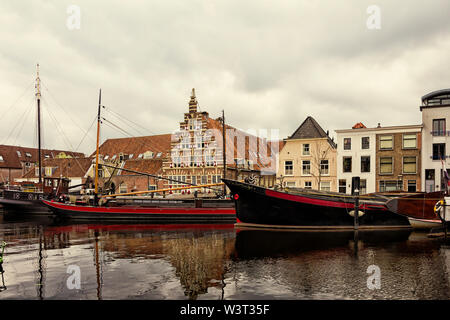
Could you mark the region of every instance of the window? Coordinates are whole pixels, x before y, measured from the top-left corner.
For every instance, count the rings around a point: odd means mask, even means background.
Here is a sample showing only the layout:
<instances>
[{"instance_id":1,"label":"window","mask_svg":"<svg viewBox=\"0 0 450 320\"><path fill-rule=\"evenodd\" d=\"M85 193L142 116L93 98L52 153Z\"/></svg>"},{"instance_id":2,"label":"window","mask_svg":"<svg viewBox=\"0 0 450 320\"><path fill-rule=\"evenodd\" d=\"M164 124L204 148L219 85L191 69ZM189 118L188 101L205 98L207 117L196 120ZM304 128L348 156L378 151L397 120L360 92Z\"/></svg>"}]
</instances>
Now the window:
<instances>
[{"instance_id":1,"label":"window","mask_svg":"<svg viewBox=\"0 0 450 320\"><path fill-rule=\"evenodd\" d=\"M370 156L361 156L361 172L370 172Z\"/></svg>"},{"instance_id":2,"label":"window","mask_svg":"<svg viewBox=\"0 0 450 320\"><path fill-rule=\"evenodd\" d=\"M330 181L321 181L320 184L320 190L323 191L330 191L330 183L331 185Z\"/></svg>"},{"instance_id":3,"label":"window","mask_svg":"<svg viewBox=\"0 0 450 320\"><path fill-rule=\"evenodd\" d=\"M351 172L352 170L352 158L350 157L343 157L343 172Z\"/></svg>"},{"instance_id":4,"label":"window","mask_svg":"<svg viewBox=\"0 0 450 320\"><path fill-rule=\"evenodd\" d=\"M344 138L344 150L351 150L351 138Z\"/></svg>"},{"instance_id":5,"label":"window","mask_svg":"<svg viewBox=\"0 0 450 320\"><path fill-rule=\"evenodd\" d=\"M416 157L414 156L411 156L407 157L403 157L403 173L408 173L415 174L416 172Z\"/></svg>"},{"instance_id":6,"label":"window","mask_svg":"<svg viewBox=\"0 0 450 320\"><path fill-rule=\"evenodd\" d=\"M379 189L380 192L399 191L403 190L402 189L402 181L393 180L389 180L385 181L381 180L380 182Z\"/></svg>"},{"instance_id":7,"label":"window","mask_svg":"<svg viewBox=\"0 0 450 320\"><path fill-rule=\"evenodd\" d=\"M438 160L445 159L445 144L443 143L439 143L441 144L433 144L433 152L432 159L434 160Z\"/></svg>"},{"instance_id":8,"label":"window","mask_svg":"<svg viewBox=\"0 0 450 320\"><path fill-rule=\"evenodd\" d=\"M307 189L312 189L312 182L310 181L305 181L304 188Z\"/></svg>"},{"instance_id":9,"label":"window","mask_svg":"<svg viewBox=\"0 0 450 320\"><path fill-rule=\"evenodd\" d=\"M205 175L201 177L201 183L203 184L207 184L207 175L206 177Z\"/></svg>"},{"instance_id":10,"label":"window","mask_svg":"<svg viewBox=\"0 0 450 320\"><path fill-rule=\"evenodd\" d=\"M286 182L286 186L289 187L295 187L295 182Z\"/></svg>"},{"instance_id":11,"label":"window","mask_svg":"<svg viewBox=\"0 0 450 320\"><path fill-rule=\"evenodd\" d=\"M302 174L305 175L309 175L311 174L310 170L311 168L311 164L309 160L305 160L307 161L302 161Z\"/></svg>"},{"instance_id":12,"label":"window","mask_svg":"<svg viewBox=\"0 0 450 320\"><path fill-rule=\"evenodd\" d=\"M127 185L125 184L121 184L119 187L119 193L126 193L127 191Z\"/></svg>"},{"instance_id":13,"label":"window","mask_svg":"<svg viewBox=\"0 0 450 320\"><path fill-rule=\"evenodd\" d=\"M50 158L50 155L46 154L44 156L45 160L46 159Z\"/></svg>"},{"instance_id":14,"label":"window","mask_svg":"<svg viewBox=\"0 0 450 320\"><path fill-rule=\"evenodd\" d=\"M361 144L362 149L369 149L370 145L369 140L370 142L369 137L362 137Z\"/></svg>"},{"instance_id":15,"label":"window","mask_svg":"<svg viewBox=\"0 0 450 320\"><path fill-rule=\"evenodd\" d=\"M52 174L53 170L52 167L45 167L45 176L52 176Z\"/></svg>"},{"instance_id":16,"label":"window","mask_svg":"<svg viewBox=\"0 0 450 320\"><path fill-rule=\"evenodd\" d=\"M148 188L149 191L156 190L156 185L149 185Z\"/></svg>"},{"instance_id":17,"label":"window","mask_svg":"<svg viewBox=\"0 0 450 320\"><path fill-rule=\"evenodd\" d=\"M403 149L413 149L417 148L417 135L415 134L404 134L403 137Z\"/></svg>"},{"instance_id":18,"label":"window","mask_svg":"<svg viewBox=\"0 0 450 320\"><path fill-rule=\"evenodd\" d=\"M128 158L128 159L132 159L134 154L130 154Z\"/></svg>"},{"instance_id":19,"label":"window","mask_svg":"<svg viewBox=\"0 0 450 320\"><path fill-rule=\"evenodd\" d=\"M109 157L109 155L106 155L104 158L104 160L107 160Z\"/></svg>"},{"instance_id":20,"label":"window","mask_svg":"<svg viewBox=\"0 0 450 320\"><path fill-rule=\"evenodd\" d=\"M30 157L31 158L32 157L31 153L27 152L25 153L26 157Z\"/></svg>"},{"instance_id":21,"label":"window","mask_svg":"<svg viewBox=\"0 0 450 320\"><path fill-rule=\"evenodd\" d=\"M360 179L360 190L359 194L362 195L367 193L367 183L366 179Z\"/></svg>"},{"instance_id":22,"label":"window","mask_svg":"<svg viewBox=\"0 0 450 320\"><path fill-rule=\"evenodd\" d=\"M143 154L139 154L138 157L138 159L141 159L143 156Z\"/></svg>"},{"instance_id":23,"label":"window","mask_svg":"<svg viewBox=\"0 0 450 320\"><path fill-rule=\"evenodd\" d=\"M194 186L195 184L196 186L197 182L196 176L192 176L191 178L191 182Z\"/></svg>"},{"instance_id":24,"label":"window","mask_svg":"<svg viewBox=\"0 0 450 320\"><path fill-rule=\"evenodd\" d=\"M160 158L162 154L162 152L157 152L159 153L155 156L158 158ZM131 154L131 156L132 156L132 155Z\"/></svg>"},{"instance_id":25,"label":"window","mask_svg":"<svg viewBox=\"0 0 450 320\"><path fill-rule=\"evenodd\" d=\"M2 155L0 155L0 161L4 161L4 159Z\"/></svg>"},{"instance_id":26,"label":"window","mask_svg":"<svg viewBox=\"0 0 450 320\"><path fill-rule=\"evenodd\" d=\"M310 155L310 144L303 144L303 155Z\"/></svg>"},{"instance_id":27,"label":"window","mask_svg":"<svg viewBox=\"0 0 450 320\"><path fill-rule=\"evenodd\" d=\"M380 160L380 174L392 174L393 172L393 158L391 157L381 157Z\"/></svg>"},{"instance_id":28,"label":"window","mask_svg":"<svg viewBox=\"0 0 450 320\"><path fill-rule=\"evenodd\" d=\"M343 180L339 180L339 193L344 193L345 195L346 191L346 181L345 179Z\"/></svg>"},{"instance_id":29,"label":"window","mask_svg":"<svg viewBox=\"0 0 450 320\"><path fill-rule=\"evenodd\" d=\"M393 149L393 136L391 135L387 136L380 136L380 149L383 150L389 150Z\"/></svg>"},{"instance_id":30,"label":"window","mask_svg":"<svg viewBox=\"0 0 450 320\"><path fill-rule=\"evenodd\" d=\"M328 175L329 173L329 161L327 160L321 160L320 163L320 174L324 175Z\"/></svg>"},{"instance_id":31,"label":"window","mask_svg":"<svg viewBox=\"0 0 450 320\"><path fill-rule=\"evenodd\" d=\"M293 161L285 161L285 175L293 175Z\"/></svg>"},{"instance_id":32,"label":"window","mask_svg":"<svg viewBox=\"0 0 450 320\"><path fill-rule=\"evenodd\" d=\"M408 192L416 192L416 180L408 180Z\"/></svg>"},{"instance_id":33,"label":"window","mask_svg":"<svg viewBox=\"0 0 450 320\"><path fill-rule=\"evenodd\" d=\"M16 152L17 152L18 157L21 157L21 152L17 150Z\"/></svg>"},{"instance_id":34,"label":"window","mask_svg":"<svg viewBox=\"0 0 450 320\"><path fill-rule=\"evenodd\" d=\"M433 122L433 128L432 135L435 136L445 136L445 129L446 131L445 124L445 119L434 119Z\"/></svg>"}]
</instances>

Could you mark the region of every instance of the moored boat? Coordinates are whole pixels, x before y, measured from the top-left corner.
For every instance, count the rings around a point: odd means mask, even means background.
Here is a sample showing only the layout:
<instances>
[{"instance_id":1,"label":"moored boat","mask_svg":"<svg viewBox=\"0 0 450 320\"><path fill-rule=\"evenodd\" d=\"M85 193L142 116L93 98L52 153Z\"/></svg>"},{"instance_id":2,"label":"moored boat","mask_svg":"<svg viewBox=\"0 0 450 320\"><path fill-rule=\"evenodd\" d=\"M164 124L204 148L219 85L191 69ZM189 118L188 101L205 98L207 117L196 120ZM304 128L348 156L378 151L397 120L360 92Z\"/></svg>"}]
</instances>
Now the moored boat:
<instances>
[{"instance_id":1,"label":"moored boat","mask_svg":"<svg viewBox=\"0 0 450 320\"><path fill-rule=\"evenodd\" d=\"M427 229L438 227L443 222L434 211L434 207L437 201L439 201L442 197L442 192L438 192L420 193L395 198L387 201L386 206L389 210L400 215L407 217L414 228Z\"/></svg>"},{"instance_id":2,"label":"moored boat","mask_svg":"<svg viewBox=\"0 0 450 320\"><path fill-rule=\"evenodd\" d=\"M250 184L228 179L222 179L231 191L235 201L237 222L238 226L289 228L316 229L351 229L355 227L355 197L337 193L301 189L284 191L274 190L257 186ZM360 196L358 210L358 228L365 229L411 228L408 218L389 211L385 205L386 198L378 196Z\"/></svg>"},{"instance_id":3,"label":"moored boat","mask_svg":"<svg viewBox=\"0 0 450 320\"><path fill-rule=\"evenodd\" d=\"M233 223L236 221L235 209L232 201L228 200L197 201L171 200L150 200L145 203L133 204L96 206L68 204L54 201L50 201L44 200L43 203L59 217L63 219L80 220L111 221L141 221L164 222L211 222L222 223L226 222Z\"/></svg>"}]
</instances>

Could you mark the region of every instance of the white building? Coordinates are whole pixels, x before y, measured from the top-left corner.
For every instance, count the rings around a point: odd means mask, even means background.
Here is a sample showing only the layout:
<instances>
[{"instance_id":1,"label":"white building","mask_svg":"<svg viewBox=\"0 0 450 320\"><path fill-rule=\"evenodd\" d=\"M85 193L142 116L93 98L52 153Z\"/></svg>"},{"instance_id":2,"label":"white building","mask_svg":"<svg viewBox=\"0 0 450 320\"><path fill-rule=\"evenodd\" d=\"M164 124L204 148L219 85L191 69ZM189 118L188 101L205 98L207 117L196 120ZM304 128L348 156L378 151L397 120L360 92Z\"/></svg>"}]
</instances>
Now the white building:
<instances>
[{"instance_id":1,"label":"white building","mask_svg":"<svg viewBox=\"0 0 450 320\"><path fill-rule=\"evenodd\" d=\"M440 191L445 187L445 182L443 178L443 166L450 174L450 163L449 159L450 141L450 132L446 126L450 121L450 89L445 89L432 92L422 97L422 104L420 108L422 115L423 130L422 137L422 189L427 192Z\"/></svg>"},{"instance_id":2,"label":"white building","mask_svg":"<svg viewBox=\"0 0 450 320\"><path fill-rule=\"evenodd\" d=\"M362 123L358 123L351 129L335 130L337 137L337 169L338 191L344 193L351 194L351 189L352 177L360 176L360 194L376 192L376 176L375 172L376 146L376 132L372 129L366 128ZM343 160L349 160L349 167ZM344 169L344 164L347 167Z\"/></svg>"}]
</instances>

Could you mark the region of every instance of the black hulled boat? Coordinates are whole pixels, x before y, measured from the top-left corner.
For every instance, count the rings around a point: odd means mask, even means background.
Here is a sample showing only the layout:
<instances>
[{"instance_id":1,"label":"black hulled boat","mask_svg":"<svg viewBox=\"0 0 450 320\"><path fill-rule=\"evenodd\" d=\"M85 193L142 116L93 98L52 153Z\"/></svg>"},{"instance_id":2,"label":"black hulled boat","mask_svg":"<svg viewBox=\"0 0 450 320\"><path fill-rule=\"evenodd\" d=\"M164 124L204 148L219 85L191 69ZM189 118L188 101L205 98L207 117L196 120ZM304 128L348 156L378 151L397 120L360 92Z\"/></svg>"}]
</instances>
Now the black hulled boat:
<instances>
[{"instance_id":1,"label":"black hulled boat","mask_svg":"<svg viewBox=\"0 0 450 320\"><path fill-rule=\"evenodd\" d=\"M337 193L292 188L281 191L265 188L250 184L228 179L222 179L230 190L235 202L237 226L246 227L302 228L307 229L352 229L355 225L355 197ZM393 228L411 228L408 218L389 211L385 205L387 198L380 196L367 196L361 195L359 199L358 213L358 228L372 228L376 229Z\"/></svg>"}]
</instances>

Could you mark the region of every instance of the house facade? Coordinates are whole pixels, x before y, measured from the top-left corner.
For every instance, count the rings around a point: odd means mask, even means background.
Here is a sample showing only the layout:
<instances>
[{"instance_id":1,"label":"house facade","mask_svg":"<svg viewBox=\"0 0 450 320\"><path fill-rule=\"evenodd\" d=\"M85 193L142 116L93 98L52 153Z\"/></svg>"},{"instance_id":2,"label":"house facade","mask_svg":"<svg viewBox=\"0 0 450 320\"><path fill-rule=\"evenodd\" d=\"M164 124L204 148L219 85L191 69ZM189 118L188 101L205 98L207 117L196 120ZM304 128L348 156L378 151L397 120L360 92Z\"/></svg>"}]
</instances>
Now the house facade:
<instances>
[{"instance_id":1,"label":"house facade","mask_svg":"<svg viewBox=\"0 0 450 320\"><path fill-rule=\"evenodd\" d=\"M307 117L304 121L291 136L284 140L284 145L279 155L279 164L277 172L277 180L287 187L295 187L328 191L337 191L336 158L336 144L315 120L311 117Z\"/></svg>"},{"instance_id":2,"label":"house facade","mask_svg":"<svg viewBox=\"0 0 450 320\"><path fill-rule=\"evenodd\" d=\"M421 184L421 165L422 125L405 125L407 126L384 127L376 128L376 189L378 192L399 191L406 191L411 192L422 191Z\"/></svg>"},{"instance_id":3,"label":"house facade","mask_svg":"<svg viewBox=\"0 0 450 320\"><path fill-rule=\"evenodd\" d=\"M422 140L423 147L422 152L422 167L421 174L423 178L421 182L422 190L429 192L445 190L444 170L450 173L450 137L450 131L447 126L450 122L450 89L444 89L432 92L422 97L422 102L420 109L422 116L423 129Z\"/></svg>"},{"instance_id":4,"label":"house facade","mask_svg":"<svg viewBox=\"0 0 450 320\"><path fill-rule=\"evenodd\" d=\"M360 194L376 192L376 131L365 127L362 123L357 123L351 129L335 130L337 137L337 174L338 192L342 193L351 194L352 177L360 176Z\"/></svg>"}]
</instances>

